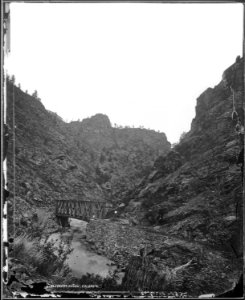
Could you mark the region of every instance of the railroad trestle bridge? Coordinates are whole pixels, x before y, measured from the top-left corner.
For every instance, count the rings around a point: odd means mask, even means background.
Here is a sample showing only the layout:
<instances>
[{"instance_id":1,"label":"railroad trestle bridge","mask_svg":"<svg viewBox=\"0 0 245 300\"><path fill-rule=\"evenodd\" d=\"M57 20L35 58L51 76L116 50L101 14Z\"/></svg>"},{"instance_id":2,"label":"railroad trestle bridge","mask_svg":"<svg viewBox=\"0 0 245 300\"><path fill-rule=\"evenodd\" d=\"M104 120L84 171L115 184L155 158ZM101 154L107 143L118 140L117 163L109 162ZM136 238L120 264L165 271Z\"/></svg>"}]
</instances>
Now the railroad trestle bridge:
<instances>
[{"instance_id":1,"label":"railroad trestle bridge","mask_svg":"<svg viewBox=\"0 0 245 300\"><path fill-rule=\"evenodd\" d=\"M97 218L101 219L105 218L108 212L112 209L111 205L103 201L75 200L56 200L56 202L55 213L59 223L63 226L68 226L68 218L74 218L82 220L88 222L93 218Z\"/></svg>"}]
</instances>

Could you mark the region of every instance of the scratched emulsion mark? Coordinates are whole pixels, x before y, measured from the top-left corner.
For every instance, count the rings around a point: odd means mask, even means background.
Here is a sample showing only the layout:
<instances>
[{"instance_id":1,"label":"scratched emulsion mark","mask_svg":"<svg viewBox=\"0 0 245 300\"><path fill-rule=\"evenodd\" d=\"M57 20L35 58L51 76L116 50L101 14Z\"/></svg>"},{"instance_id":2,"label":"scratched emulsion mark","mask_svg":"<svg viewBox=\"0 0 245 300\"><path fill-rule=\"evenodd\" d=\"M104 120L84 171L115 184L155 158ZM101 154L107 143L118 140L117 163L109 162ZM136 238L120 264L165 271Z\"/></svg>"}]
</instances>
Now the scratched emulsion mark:
<instances>
[{"instance_id":1,"label":"scratched emulsion mark","mask_svg":"<svg viewBox=\"0 0 245 300\"><path fill-rule=\"evenodd\" d=\"M3 130L3 155L2 159L3 159L2 163L3 167L2 174L3 181L2 182L1 193L1 197L3 200L3 218L2 223L3 245L3 273L2 275L4 284L7 284L8 280L8 248L9 244L8 241L7 218L7 199L9 195L7 177L7 154L8 140L9 136L8 132L6 108L7 103L6 86L6 67L4 63L4 58L10 51L10 14L9 3L3 3L3 48L4 52L3 63L4 74L3 83L4 84L3 89L3 125L4 123Z\"/></svg>"},{"instance_id":2,"label":"scratched emulsion mark","mask_svg":"<svg viewBox=\"0 0 245 300\"><path fill-rule=\"evenodd\" d=\"M3 49L4 53L3 60L3 68L4 72L3 77L3 101L2 105L3 109L3 132L2 130L3 143L2 154L3 152L2 161L2 174L1 199L3 199L2 231L3 239L3 266L2 273L3 283L5 284L3 293L4 297L9 295L10 290L8 289L14 282L21 285L26 285L17 279L14 272L10 275L9 268L9 255L14 239L8 236L8 198L10 193L8 187L7 157L9 141L9 126L7 123L7 78L6 59L5 59L10 52L10 3L3 3ZM11 296L15 294L13 292ZM7 295L4 294L7 293Z\"/></svg>"},{"instance_id":3,"label":"scratched emulsion mark","mask_svg":"<svg viewBox=\"0 0 245 300\"><path fill-rule=\"evenodd\" d=\"M2 164L3 168L2 170L2 174L1 199L3 199L2 231L3 239L3 265L2 274L3 282L6 288L4 289L7 294L11 290L7 290L14 282L21 285L28 287L25 283L21 282L16 278L15 273L9 274L9 261L8 263L9 256L9 252L11 252L10 246L14 240L13 238L8 238L8 198L10 193L8 189L7 162L7 156L9 140L9 126L7 123L7 78L6 61L6 57L10 52L10 3L3 3L3 49L4 53L3 60L3 69L4 71L3 78L3 127L2 138L3 136L3 149ZM19 292L12 292L13 297L14 294ZM9 295L2 294L4 295L4 297ZM13 117L14 120L14 114ZM15 130L15 128L12 129Z\"/></svg>"}]
</instances>

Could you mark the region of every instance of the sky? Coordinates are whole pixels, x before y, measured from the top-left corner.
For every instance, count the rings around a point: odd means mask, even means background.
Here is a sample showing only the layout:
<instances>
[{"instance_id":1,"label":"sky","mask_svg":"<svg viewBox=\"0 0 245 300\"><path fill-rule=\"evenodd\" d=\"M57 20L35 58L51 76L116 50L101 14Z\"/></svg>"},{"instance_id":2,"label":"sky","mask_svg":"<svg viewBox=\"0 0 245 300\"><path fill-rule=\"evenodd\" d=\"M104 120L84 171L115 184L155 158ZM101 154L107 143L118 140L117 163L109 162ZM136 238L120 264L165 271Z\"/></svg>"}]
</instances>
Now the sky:
<instances>
[{"instance_id":1,"label":"sky","mask_svg":"<svg viewBox=\"0 0 245 300\"><path fill-rule=\"evenodd\" d=\"M196 99L207 87L213 87L221 81L223 71L235 62L237 55L242 56L243 32L243 7L242 3L228 4L195 4L121 3L11 3L11 52L5 60L7 70L10 75L14 74L23 91L27 90L30 95L36 90L46 109L55 112L67 122L86 118L99 113L107 114L112 124L137 127L141 126L165 133L171 143L178 142L181 133L188 131L195 114Z\"/></svg>"}]
</instances>

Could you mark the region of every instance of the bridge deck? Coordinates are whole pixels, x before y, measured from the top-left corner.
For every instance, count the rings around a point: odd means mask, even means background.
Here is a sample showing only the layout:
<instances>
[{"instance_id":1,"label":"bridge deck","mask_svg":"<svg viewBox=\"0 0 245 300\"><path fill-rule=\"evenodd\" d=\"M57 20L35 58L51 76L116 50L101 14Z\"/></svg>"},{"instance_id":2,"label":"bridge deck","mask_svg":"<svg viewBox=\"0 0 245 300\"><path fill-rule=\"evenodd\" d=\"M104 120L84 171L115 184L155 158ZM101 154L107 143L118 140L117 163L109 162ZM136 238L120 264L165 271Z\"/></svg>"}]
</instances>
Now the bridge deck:
<instances>
[{"instance_id":1,"label":"bridge deck","mask_svg":"<svg viewBox=\"0 0 245 300\"><path fill-rule=\"evenodd\" d=\"M94 217L99 218L104 218L108 212L111 208L106 202L98 201L92 201L84 200L80 201L76 200L56 200L56 215L58 216L67 217L71 217L87 221Z\"/></svg>"}]
</instances>

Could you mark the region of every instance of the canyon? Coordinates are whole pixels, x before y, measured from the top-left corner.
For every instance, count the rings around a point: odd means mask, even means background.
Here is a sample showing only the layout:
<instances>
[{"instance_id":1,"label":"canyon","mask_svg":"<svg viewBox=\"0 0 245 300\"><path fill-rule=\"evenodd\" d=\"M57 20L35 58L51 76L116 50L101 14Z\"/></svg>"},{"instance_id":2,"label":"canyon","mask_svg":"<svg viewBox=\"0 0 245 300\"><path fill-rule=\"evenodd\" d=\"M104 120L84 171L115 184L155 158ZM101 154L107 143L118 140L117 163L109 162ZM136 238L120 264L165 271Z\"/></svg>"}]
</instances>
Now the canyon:
<instances>
[{"instance_id":1,"label":"canyon","mask_svg":"<svg viewBox=\"0 0 245 300\"><path fill-rule=\"evenodd\" d=\"M224 71L222 79L215 87L206 89L197 99L195 117L192 121L190 131L183 135L178 143L171 147L165 134L144 128L112 127L108 116L99 113L81 121L66 123L56 114L45 109L40 100L25 93L9 79L7 85L7 122L9 129L9 137L7 153L8 165L8 209L9 235L14 238L9 262L11 274L19 280L5 291L10 294L33 282L44 281L48 284L82 284L94 282L103 290L138 291L157 291L185 293L191 297L212 293L218 295L233 288L238 281L243 271L242 256L243 192L240 162L238 158L244 143L244 58L237 58L236 62ZM69 228L58 225L55 213L55 200L73 200L104 201L111 205L111 211L102 219L91 219L77 235L73 219ZM110 276L103 278L83 264L77 263L81 271L75 274L68 262L72 252L76 253L78 246L93 254L96 266L101 262L114 265ZM66 242L59 233L66 234L70 230L69 238ZM57 234L58 244L48 238ZM236 109L236 116L232 115L234 104ZM45 242L39 246L41 239Z\"/></svg>"}]
</instances>

